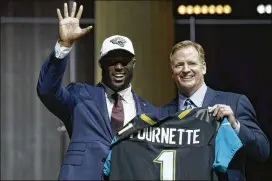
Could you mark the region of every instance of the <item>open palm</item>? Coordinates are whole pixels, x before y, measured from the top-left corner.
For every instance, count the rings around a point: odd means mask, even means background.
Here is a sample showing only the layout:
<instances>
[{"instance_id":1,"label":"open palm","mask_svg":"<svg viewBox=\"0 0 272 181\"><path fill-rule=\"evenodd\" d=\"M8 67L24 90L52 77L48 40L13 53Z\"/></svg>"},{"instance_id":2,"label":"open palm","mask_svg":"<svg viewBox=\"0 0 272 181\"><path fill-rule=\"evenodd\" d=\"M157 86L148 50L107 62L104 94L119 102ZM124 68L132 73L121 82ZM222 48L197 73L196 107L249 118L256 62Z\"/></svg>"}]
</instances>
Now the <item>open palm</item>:
<instances>
[{"instance_id":1,"label":"open palm","mask_svg":"<svg viewBox=\"0 0 272 181\"><path fill-rule=\"evenodd\" d=\"M64 18L63 18L59 9L57 9L57 11L59 22L59 36L61 43L62 43L66 46L72 46L73 42L80 38L89 32L92 28L92 26L89 26L85 28L81 29L79 25L79 21L81 17L83 10L83 6L81 5L75 18L76 8L76 2L74 2L70 16L68 14L68 8L67 3L64 3Z\"/></svg>"}]
</instances>

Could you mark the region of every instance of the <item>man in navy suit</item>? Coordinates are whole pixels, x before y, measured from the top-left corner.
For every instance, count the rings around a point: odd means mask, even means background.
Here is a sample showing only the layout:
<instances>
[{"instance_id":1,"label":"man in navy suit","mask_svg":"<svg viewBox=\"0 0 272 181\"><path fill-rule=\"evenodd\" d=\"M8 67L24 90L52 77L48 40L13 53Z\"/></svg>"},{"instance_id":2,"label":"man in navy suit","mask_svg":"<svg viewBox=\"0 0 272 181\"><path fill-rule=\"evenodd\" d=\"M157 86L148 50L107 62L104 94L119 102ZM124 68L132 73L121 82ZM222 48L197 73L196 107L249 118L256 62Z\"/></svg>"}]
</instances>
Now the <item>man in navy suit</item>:
<instances>
[{"instance_id":1,"label":"man in navy suit","mask_svg":"<svg viewBox=\"0 0 272 181\"><path fill-rule=\"evenodd\" d=\"M68 8L66 2L64 5L64 19L58 8L57 12L59 21L59 39L54 49L42 66L37 86L37 92L40 99L45 106L64 123L69 135L71 141L61 167L59 178L61 180L100 180L102 175L102 169L112 141L113 137L121 128L138 114L145 113L153 113L157 110L153 105L143 100L131 90L131 83L133 76L133 70L136 62L135 55L132 43L127 37L116 35L105 39L102 45L99 61L102 72L102 81L97 85L92 85L76 83L71 83L66 87L62 87L62 80L67 62L67 56L74 42L91 30L91 26L84 29L79 28L79 21L83 10L83 6L80 7L75 17L76 3L74 2L70 16L68 16Z\"/></svg>"},{"instance_id":2,"label":"man in navy suit","mask_svg":"<svg viewBox=\"0 0 272 181\"><path fill-rule=\"evenodd\" d=\"M245 159L248 158L263 162L267 160L269 156L270 150L269 142L266 136L260 128L256 116L254 109L247 97L244 95L228 92L216 91L206 86L204 79L206 72L205 54L203 48L198 44L188 40L177 43L173 48L170 57L172 72L172 76L178 88L178 93L175 99L166 105L161 107L161 112L162 116L167 116L188 108L203 107L211 106L210 112L220 121L223 117L227 117L231 125L244 145L242 149L236 154L229 166L227 174L221 176L221 179L238 180L245 180Z\"/></svg>"}]
</instances>

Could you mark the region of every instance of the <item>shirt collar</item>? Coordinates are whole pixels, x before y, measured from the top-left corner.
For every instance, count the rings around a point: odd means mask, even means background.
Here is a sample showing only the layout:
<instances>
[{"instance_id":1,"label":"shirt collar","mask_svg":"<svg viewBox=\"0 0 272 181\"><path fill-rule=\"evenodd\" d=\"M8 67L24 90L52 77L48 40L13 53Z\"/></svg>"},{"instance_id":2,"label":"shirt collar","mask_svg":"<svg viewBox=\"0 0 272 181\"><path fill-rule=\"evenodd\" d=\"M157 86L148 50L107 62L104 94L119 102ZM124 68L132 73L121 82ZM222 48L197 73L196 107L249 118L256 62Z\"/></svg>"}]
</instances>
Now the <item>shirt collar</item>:
<instances>
[{"instance_id":1,"label":"shirt collar","mask_svg":"<svg viewBox=\"0 0 272 181\"><path fill-rule=\"evenodd\" d=\"M118 92L117 93L121 96L124 101L129 102L132 100L133 100L132 87L131 83L128 88L125 89ZM106 93L108 98L112 98L111 97L115 92L107 86L102 82L99 83L105 88L105 93Z\"/></svg>"},{"instance_id":2,"label":"shirt collar","mask_svg":"<svg viewBox=\"0 0 272 181\"><path fill-rule=\"evenodd\" d=\"M207 87L205 83L193 94L193 95L189 97L189 99L193 102L196 107L202 107L204 99L207 89ZM180 107L183 107L185 102L188 98L186 97L179 93L178 96L179 94L179 105L183 105Z\"/></svg>"}]
</instances>

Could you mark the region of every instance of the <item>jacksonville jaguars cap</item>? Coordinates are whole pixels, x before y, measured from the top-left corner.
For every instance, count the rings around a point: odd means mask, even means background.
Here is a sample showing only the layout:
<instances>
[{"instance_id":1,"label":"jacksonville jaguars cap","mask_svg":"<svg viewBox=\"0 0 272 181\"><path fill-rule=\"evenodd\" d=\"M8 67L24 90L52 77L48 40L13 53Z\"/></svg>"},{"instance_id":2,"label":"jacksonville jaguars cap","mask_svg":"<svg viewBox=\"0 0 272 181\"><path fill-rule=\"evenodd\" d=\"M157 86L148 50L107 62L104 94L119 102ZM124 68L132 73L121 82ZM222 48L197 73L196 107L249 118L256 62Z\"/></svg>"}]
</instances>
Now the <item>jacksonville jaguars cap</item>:
<instances>
[{"instance_id":1,"label":"jacksonville jaguars cap","mask_svg":"<svg viewBox=\"0 0 272 181\"><path fill-rule=\"evenodd\" d=\"M124 36L119 35L116 35L109 37L105 39L102 45L100 52L100 56L99 60L103 57L109 52L113 50L119 50L117 49L125 50L132 54L133 55L135 55L133 45L130 39Z\"/></svg>"}]
</instances>

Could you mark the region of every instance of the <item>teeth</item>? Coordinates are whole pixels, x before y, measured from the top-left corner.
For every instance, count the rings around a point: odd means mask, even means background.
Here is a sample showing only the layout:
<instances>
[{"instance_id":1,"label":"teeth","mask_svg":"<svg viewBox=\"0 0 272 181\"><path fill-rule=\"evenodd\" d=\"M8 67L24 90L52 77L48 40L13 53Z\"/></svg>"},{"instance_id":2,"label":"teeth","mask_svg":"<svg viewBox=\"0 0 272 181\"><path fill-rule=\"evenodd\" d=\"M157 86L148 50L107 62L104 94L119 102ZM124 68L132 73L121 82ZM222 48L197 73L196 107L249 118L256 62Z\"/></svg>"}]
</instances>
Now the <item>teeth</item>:
<instances>
[{"instance_id":1,"label":"teeth","mask_svg":"<svg viewBox=\"0 0 272 181\"><path fill-rule=\"evenodd\" d=\"M123 77L125 75L121 74L117 74L113 76L117 77Z\"/></svg>"}]
</instances>

